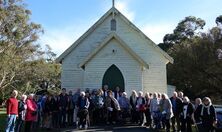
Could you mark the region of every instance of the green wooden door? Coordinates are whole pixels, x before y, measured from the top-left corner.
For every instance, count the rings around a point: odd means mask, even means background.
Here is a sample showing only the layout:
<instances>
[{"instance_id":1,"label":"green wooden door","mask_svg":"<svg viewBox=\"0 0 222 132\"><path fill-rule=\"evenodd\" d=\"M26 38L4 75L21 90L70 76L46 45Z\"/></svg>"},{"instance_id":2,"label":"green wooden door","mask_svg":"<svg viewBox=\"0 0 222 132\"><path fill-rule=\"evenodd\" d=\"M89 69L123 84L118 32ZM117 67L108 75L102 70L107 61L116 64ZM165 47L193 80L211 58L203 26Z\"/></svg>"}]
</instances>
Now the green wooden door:
<instances>
[{"instance_id":1,"label":"green wooden door","mask_svg":"<svg viewBox=\"0 0 222 132\"><path fill-rule=\"evenodd\" d=\"M121 92L122 90L122 92L125 91L124 83L124 79L122 74L120 70L114 65L113 65L109 67L105 73L103 77L102 86L107 85L108 85L109 89L110 90L115 91L115 89L118 85L119 87Z\"/></svg>"}]
</instances>

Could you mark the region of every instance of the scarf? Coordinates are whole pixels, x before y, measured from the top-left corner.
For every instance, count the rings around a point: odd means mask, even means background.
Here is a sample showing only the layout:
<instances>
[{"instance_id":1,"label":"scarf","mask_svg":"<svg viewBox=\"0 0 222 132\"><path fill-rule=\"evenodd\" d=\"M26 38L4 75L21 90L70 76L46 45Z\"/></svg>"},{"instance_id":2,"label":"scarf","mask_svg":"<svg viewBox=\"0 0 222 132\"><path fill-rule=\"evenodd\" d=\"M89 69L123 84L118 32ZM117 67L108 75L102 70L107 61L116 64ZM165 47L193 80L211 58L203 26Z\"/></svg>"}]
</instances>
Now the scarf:
<instances>
[{"instance_id":1,"label":"scarf","mask_svg":"<svg viewBox=\"0 0 222 132\"><path fill-rule=\"evenodd\" d=\"M213 104L209 103L207 106L204 104L202 104L201 115L202 116L203 116L203 112L204 108L207 108L208 115L210 115L210 106Z\"/></svg>"}]
</instances>

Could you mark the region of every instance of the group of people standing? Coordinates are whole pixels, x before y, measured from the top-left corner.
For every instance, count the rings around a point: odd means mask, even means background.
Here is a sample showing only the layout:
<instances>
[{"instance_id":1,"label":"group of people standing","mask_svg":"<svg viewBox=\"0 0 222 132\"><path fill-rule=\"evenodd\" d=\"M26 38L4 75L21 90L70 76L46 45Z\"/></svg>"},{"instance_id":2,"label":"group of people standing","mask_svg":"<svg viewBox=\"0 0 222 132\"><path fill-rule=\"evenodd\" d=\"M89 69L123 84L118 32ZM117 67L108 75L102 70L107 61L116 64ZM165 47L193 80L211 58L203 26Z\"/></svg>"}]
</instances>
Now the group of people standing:
<instances>
[{"instance_id":1,"label":"group of people standing","mask_svg":"<svg viewBox=\"0 0 222 132\"><path fill-rule=\"evenodd\" d=\"M182 92L174 92L172 97L170 99L167 94L153 93L144 93L140 91L137 93L134 89L128 99L127 94L128 93L120 91L120 87L116 87L115 91L108 90L108 86L106 85L101 89L91 91L87 90L81 92L79 88L74 94L70 90L67 94L65 88L62 89L62 93L58 95L54 95L47 93L40 96L35 96L31 93L28 97L22 94L20 102L16 99L18 92L14 90L11 96L7 101L7 110L8 120L6 130L6 132L16 131L20 132L24 123L24 132L31 132L31 129L41 127L49 129L54 128L61 128L69 125L78 127L80 129L87 129L89 125L93 125L104 124L104 121L107 125L112 124L131 123L149 127L157 130L164 129L169 132L171 127L175 131L192 132L191 127L193 123L197 124L199 131L208 132L214 131L217 121L215 109L211 102L211 98L206 97L202 100L199 98L196 99L194 104L192 104L187 96L184 96Z\"/></svg>"},{"instance_id":2,"label":"group of people standing","mask_svg":"<svg viewBox=\"0 0 222 132\"><path fill-rule=\"evenodd\" d=\"M34 94L31 94L27 97L26 95L22 95L20 101L17 100L18 91L14 90L13 89L11 96L7 101L6 103L7 111L7 121L6 132L14 132L16 129L16 132L21 132L24 122L25 122L25 126L24 131L27 132L31 132L32 123L35 121L36 121L37 109L37 105L34 100Z\"/></svg>"}]
</instances>

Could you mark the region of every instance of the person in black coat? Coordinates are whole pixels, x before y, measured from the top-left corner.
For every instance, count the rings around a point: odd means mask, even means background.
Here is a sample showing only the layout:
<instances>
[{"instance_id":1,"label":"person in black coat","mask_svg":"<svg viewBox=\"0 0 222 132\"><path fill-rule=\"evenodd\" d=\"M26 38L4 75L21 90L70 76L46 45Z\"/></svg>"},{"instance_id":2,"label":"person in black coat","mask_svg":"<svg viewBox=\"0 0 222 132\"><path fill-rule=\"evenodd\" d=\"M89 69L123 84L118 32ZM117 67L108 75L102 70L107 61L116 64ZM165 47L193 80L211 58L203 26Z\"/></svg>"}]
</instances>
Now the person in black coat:
<instances>
[{"instance_id":1,"label":"person in black coat","mask_svg":"<svg viewBox=\"0 0 222 132\"><path fill-rule=\"evenodd\" d=\"M68 95L66 93L66 89L64 88L63 87L62 92L59 96L59 106L60 120L59 118L60 123L60 127L65 127L66 123L66 116L68 108Z\"/></svg>"},{"instance_id":2,"label":"person in black coat","mask_svg":"<svg viewBox=\"0 0 222 132\"><path fill-rule=\"evenodd\" d=\"M191 129L192 123L192 116L194 111L194 107L193 107L192 103L190 103L189 99L186 95L183 99L183 103L182 106L183 110L180 115L181 125L182 123L181 127L181 131L184 132L192 132L192 127Z\"/></svg>"},{"instance_id":3,"label":"person in black coat","mask_svg":"<svg viewBox=\"0 0 222 132\"><path fill-rule=\"evenodd\" d=\"M211 102L211 99L209 97L205 97L203 100L203 104L198 106L194 114L195 119L196 123L198 126L199 131L204 132L213 132L215 130L214 126L216 126L217 122L216 112L214 107Z\"/></svg>"},{"instance_id":4,"label":"person in black coat","mask_svg":"<svg viewBox=\"0 0 222 132\"><path fill-rule=\"evenodd\" d=\"M119 101L119 99L121 96L120 88L117 86L114 92L113 91L114 97L117 101L118 99Z\"/></svg>"},{"instance_id":5,"label":"person in black coat","mask_svg":"<svg viewBox=\"0 0 222 132\"><path fill-rule=\"evenodd\" d=\"M138 123L139 117L138 119L139 115L138 117L138 111L136 111L136 107L137 93L135 90L132 90L132 93L130 97L130 104L132 108L131 109L131 119L132 117L131 122L134 123Z\"/></svg>"},{"instance_id":6,"label":"person in black coat","mask_svg":"<svg viewBox=\"0 0 222 132\"><path fill-rule=\"evenodd\" d=\"M175 123L177 123L177 131L180 131L181 127L181 124L179 116L182 110L182 103L183 103L182 101L178 96L177 92L174 92L172 97L170 98L171 104L172 102L173 114L174 116L171 118L173 131L176 131Z\"/></svg>"},{"instance_id":7,"label":"person in black coat","mask_svg":"<svg viewBox=\"0 0 222 132\"><path fill-rule=\"evenodd\" d=\"M27 107L26 102L27 96L26 95L22 95L20 102L19 100L18 109L18 117L16 125L16 132L20 132L23 130L21 130L23 126L25 118L25 114Z\"/></svg>"}]
</instances>

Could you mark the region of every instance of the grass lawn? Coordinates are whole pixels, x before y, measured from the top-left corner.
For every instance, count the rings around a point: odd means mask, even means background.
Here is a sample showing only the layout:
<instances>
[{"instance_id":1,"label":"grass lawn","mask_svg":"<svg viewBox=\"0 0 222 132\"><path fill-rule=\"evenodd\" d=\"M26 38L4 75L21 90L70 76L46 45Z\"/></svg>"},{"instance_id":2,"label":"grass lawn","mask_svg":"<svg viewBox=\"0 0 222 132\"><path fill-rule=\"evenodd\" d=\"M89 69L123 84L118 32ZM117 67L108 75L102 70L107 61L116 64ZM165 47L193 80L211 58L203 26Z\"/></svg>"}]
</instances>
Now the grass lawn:
<instances>
[{"instance_id":1,"label":"grass lawn","mask_svg":"<svg viewBox=\"0 0 222 132\"><path fill-rule=\"evenodd\" d=\"M6 119L6 109L4 108L0 108L0 132L4 132L5 131Z\"/></svg>"}]
</instances>

